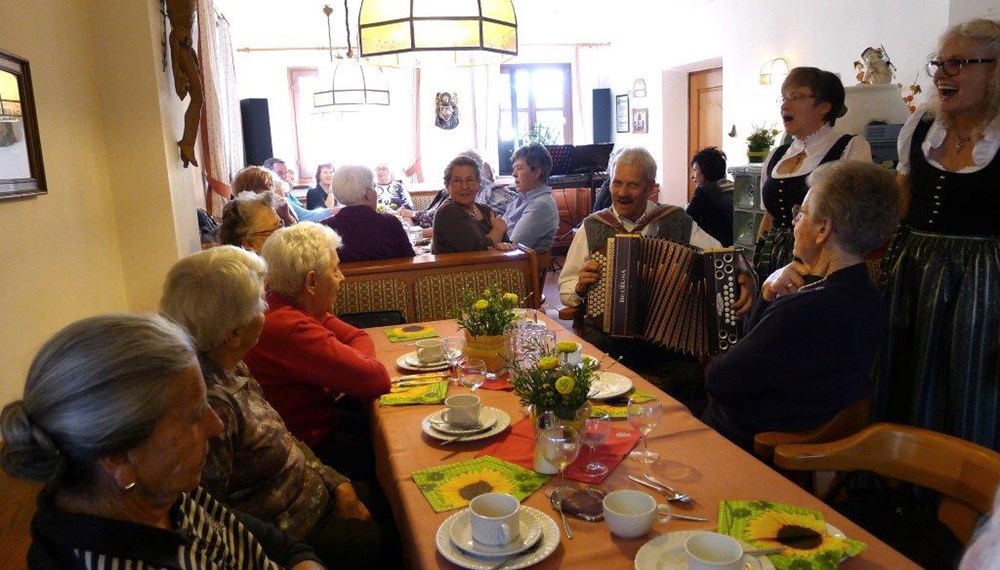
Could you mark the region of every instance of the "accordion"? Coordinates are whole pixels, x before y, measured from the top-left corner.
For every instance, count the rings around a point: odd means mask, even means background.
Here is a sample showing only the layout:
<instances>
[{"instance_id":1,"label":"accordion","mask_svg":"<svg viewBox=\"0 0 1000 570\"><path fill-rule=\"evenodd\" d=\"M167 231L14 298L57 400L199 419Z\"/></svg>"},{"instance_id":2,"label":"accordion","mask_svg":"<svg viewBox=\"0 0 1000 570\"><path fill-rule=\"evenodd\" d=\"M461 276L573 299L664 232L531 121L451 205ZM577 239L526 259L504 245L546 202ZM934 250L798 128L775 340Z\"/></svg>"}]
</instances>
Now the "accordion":
<instances>
[{"instance_id":1,"label":"accordion","mask_svg":"<svg viewBox=\"0 0 1000 570\"><path fill-rule=\"evenodd\" d=\"M671 350L697 355L712 355L724 352L740 339L740 329L732 305L739 293L737 280L740 270L747 270L750 266L742 251L734 248L702 249L665 239L629 234L620 234L608 239L605 250L591 253L591 259L601 263L601 277L588 291L586 299L586 320L614 338L639 338Z\"/></svg>"}]
</instances>

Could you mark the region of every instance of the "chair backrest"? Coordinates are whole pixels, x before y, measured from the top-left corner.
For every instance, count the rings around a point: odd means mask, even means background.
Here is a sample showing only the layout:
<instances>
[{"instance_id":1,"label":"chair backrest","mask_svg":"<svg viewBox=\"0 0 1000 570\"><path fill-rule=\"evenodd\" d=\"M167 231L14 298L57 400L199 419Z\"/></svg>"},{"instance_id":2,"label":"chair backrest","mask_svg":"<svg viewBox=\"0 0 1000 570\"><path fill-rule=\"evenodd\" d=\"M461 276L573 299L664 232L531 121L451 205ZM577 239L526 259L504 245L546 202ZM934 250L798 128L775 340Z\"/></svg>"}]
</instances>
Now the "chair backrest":
<instances>
[{"instance_id":1,"label":"chair backrest","mask_svg":"<svg viewBox=\"0 0 1000 570\"><path fill-rule=\"evenodd\" d=\"M754 440L754 452L761 458L770 460L776 447L780 445L799 444L824 443L837 440L858 432L869 424L871 404L871 396L862 399L848 406L824 424L813 429L799 432L764 432L756 434Z\"/></svg>"},{"instance_id":2,"label":"chair backrest","mask_svg":"<svg viewBox=\"0 0 1000 570\"><path fill-rule=\"evenodd\" d=\"M786 469L816 471L871 471L883 476L913 483L936 491L959 502L981 514L990 514L994 496L1000 484L1000 453L958 438L919 428L887 423L878 423L844 439L829 443L781 445L774 450L774 464Z\"/></svg>"}]
</instances>

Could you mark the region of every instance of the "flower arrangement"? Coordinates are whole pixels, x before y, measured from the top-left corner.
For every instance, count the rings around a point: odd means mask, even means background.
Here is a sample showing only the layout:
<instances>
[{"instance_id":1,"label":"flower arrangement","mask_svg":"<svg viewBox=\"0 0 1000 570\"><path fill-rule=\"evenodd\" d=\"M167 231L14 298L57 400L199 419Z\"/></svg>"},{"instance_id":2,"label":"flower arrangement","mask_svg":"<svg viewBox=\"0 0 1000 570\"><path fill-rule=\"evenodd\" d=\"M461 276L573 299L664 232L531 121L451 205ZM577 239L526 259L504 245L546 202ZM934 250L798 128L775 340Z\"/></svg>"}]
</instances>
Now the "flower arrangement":
<instances>
[{"instance_id":1,"label":"flower arrangement","mask_svg":"<svg viewBox=\"0 0 1000 570\"><path fill-rule=\"evenodd\" d=\"M466 330L472 337L478 337L502 335L510 324L516 319L514 309L520 300L515 293L503 292L497 288L487 287L479 296L470 291L466 291L461 302L454 310L454 316L460 328Z\"/></svg>"},{"instance_id":2,"label":"flower arrangement","mask_svg":"<svg viewBox=\"0 0 1000 570\"><path fill-rule=\"evenodd\" d=\"M780 133L778 130L772 127L752 125L752 133L747 137L748 151L755 152L768 151L774 145L776 136Z\"/></svg>"},{"instance_id":3,"label":"flower arrangement","mask_svg":"<svg viewBox=\"0 0 1000 570\"><path fill-rule=\"evenodd\" d=\"M553 350L544 351L538 360L526 366L511 360L506 364L511 370L511 382L514 387L514 393L519 396L522 406L532 405L535 410L555 410L558 416L559 411L575 411L587 402L594 376L594 369L588 361L578 365L560 364L559 353L568 353L577 350L577 343L570 341L560 341Z\"/></svg>"}]
</instances>

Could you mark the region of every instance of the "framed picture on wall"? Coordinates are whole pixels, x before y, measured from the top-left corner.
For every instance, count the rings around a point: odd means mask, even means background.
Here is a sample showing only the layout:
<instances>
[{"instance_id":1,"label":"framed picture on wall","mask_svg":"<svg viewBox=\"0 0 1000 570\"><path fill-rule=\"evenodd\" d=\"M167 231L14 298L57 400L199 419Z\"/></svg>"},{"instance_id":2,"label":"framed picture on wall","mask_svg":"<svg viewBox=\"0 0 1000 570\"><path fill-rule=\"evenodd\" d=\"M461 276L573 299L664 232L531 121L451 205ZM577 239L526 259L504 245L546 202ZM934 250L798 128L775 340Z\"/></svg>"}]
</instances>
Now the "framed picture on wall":
<instances>
[{"instance_id":1,"label":"framed picture on wall","mask_svg":"<svg viewBox=\"0 0 1000 570\"><path fill-rule=\"evenodd\" d=\"M29 65L27 60L0 49L0 199L46 194L45 180Z\"/></svg>"},{"instance_id":2,"label":"framed picture on wall","mask_svg":"<svg viewBox=\"0 0 1000 570\"><path fill-rule=\"evenodd\" d=\"M632 133L648 133L648 109L641 109L637 108L632 110Z\"/></svg>"},{"instance_id":3,"label":"framed picture on wall","mask_svg":"<svg viewBox=\"0 0 1000 570\"><path fill-rule=\"evenodd\" d=\"M630 132L629 112L629 96L626 94L616 96L616 133L626 133Z\"/></svg>"}]
</instances>

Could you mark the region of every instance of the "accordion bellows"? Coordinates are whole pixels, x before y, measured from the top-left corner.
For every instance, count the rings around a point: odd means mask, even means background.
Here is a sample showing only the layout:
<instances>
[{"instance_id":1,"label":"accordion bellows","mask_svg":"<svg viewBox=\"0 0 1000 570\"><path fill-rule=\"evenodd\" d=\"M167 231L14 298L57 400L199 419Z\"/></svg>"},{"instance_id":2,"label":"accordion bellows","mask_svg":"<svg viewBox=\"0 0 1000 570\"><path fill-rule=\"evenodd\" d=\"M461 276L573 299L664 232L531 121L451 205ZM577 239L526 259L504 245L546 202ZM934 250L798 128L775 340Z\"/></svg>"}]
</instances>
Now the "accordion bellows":
<instances>
[{"instance_id":1,"label":"accordion bellows","mask_svg":"<svg viewBox=\"0 0 1000 570\"><path fill-rule=\"evenodd\" d=\"M741 251L731 248L702 249L665 239L631 234L620 234L608 239L605 250L592 253L590 258L601 263L602 273L600 279L588 292L586 300L586 320L615 338L640 338L669 350L697 355L717 354L725 351L739 340L739 329L732 304L738 296L737 276L740 265L749 266Z\"/></svg>"}]
</instances>

